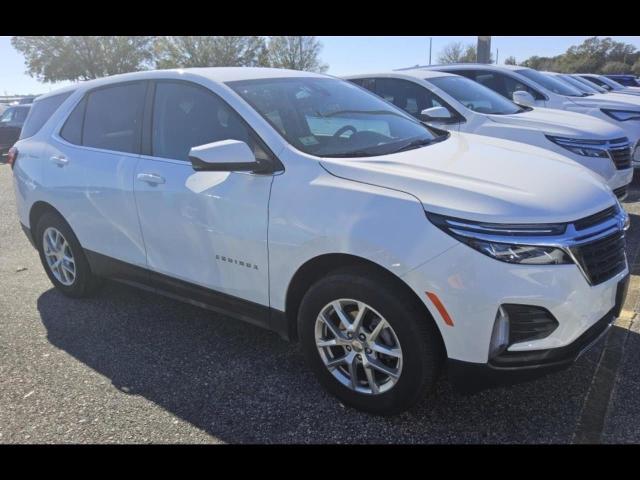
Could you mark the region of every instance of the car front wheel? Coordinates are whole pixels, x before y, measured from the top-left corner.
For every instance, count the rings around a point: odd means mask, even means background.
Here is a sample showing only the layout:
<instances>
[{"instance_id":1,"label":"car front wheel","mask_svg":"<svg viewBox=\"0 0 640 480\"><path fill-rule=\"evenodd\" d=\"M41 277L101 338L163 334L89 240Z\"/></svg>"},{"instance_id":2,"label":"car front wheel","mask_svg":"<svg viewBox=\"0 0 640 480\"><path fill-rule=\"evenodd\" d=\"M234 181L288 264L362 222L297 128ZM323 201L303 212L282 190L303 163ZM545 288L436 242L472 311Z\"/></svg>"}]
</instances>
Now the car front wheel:
<instances>
[{"instance_id":1,"label":"car front wheel","mask_svg":"<svg viewBox=\"0 0 640 480\"><path fill-rule=\"evenodd\" d=\"M354 271L345 271L328 276L312 286L303 299L299 314L299 328L301 344L307 361L323 386L345 403L361 410L378 414L393 414L412 407L432 388L439 373L443 354L440 338L432 319L416 304L416 300L409 292L389 282L384 276Z\"/></svg>"}]
</instances>

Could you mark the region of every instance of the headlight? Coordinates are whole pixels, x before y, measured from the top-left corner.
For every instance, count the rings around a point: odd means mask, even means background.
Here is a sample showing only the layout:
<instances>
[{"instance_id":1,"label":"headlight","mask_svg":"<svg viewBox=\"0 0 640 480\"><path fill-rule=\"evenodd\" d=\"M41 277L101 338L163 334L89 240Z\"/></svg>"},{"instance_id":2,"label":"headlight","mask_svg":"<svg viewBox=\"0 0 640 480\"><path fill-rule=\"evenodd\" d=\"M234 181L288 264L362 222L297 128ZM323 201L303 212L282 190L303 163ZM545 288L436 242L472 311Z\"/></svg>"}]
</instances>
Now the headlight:
<instances>
[{"instance_id":1,"label":"headlight","mask_svg":"<svg viewBox=\"0 0 640 480\"><path fill-rule=\"evenodd\" d=\"M601 109L602 112L614 119L620 121L636 120L640 120L640 111L615 110L607 109Z\"/></svg>"},{"instance_id":2,"label":"headlight","mask_svg":"<svg viewBox=\"0 0 640 480\"><path fill-rule=\"evenodd\" d=\"M606 142L595 140L581 140L545 135L549 140L558 145L578 155L592 157L608 158L609 156L606 147Z\"/></svg>"},{"instance_id":3,"label":"headlight","mask_svg":"<svg viewBox=\"0 0 640 480\"><path fill-rule=\"evenodd\" d=\"M484 254L497 260L509 263L533 265L569 264L574 263L566 252L558 247L535 245L526 245L521 242L516 242L514 237L545 236L552 236L564 233L566 227L562 224L527 225L521 224L513 225L473 222L452 218L430 213L426 213L428 219L436 226L459 241ZM514 239L513 243L504 240L510 237ZM490 237L496 237L495 241Z\"/></svg>"}]
</instances>

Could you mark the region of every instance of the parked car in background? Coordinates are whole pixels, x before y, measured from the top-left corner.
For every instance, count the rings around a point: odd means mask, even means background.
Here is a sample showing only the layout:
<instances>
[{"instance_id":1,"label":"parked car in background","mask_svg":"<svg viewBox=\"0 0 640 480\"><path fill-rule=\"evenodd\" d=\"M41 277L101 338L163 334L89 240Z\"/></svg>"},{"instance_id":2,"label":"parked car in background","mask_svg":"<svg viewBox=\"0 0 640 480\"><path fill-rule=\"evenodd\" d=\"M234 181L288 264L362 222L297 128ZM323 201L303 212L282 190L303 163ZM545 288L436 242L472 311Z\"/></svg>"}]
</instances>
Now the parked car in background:
<instances>
[{"instance_id":1,"label":"parked car in background","mask_svg":"<svg viewBox=\"0 0 640 480\"><path fill-rule=\"evenodd\" d=\"M640 166L640 96L626 95L623 100L619 97L612 98L606 94L597 94L586 96L576 88L530 68L515 66L483 64L457 64L423 67L428 69L453 73L465 76L482 84L521 105L544 107L586 114L612 123L622 129L630 142L634 166Z\"/></svg>"},{"instance_id":2,"label":"parked car in background","mask_svg":"<svg viewBox=\"0 0 640 480\"><path fill-rule=\"evenodd\" d=\"M603 75L591 74L575 74L573 75L578 76L601 87L610 92L629 95L640 95L640 88L636 87L627 87Z\"/></svg>"},{"instance_id":3,"label":"parked car in background","mask_svg":"<svg viewBox=\"0 0 640 480\"><path fill-rule=\"evenodd\" d=\"M609 75L604 75L608 78L624 86L629 87L640 87L640 82L635 75L627 74L611 74Z\"/></svg>"},{"instance_id":4,"label":"parked car in background","mask_svg":"<svg viewBox=\"0 0 640 480\"><path fill-rule=\"evenodd\" d=\"M566 156L600 175L619 198L624 198L633 176L629 146L629 141L622 130L611 123L588 116L572 112L542 108L522 107L484 86L465 77L443 72L419 69L345 76L345 78L369 90L406 111L416 118L439 128L483 135L517 141L544 148Z\"/></svg>"},{"instance_id":5,"label":"parked car in background","mask_svg":"<svg viewBox=\"0 0 640 480\"><path fill-rule=\"evenodd\" d=\"M9 149L18 139L22 128L30 109L30 105L22 105L20 106L13 106L6 109L0 116L0 154L5 154Z\"/></svg>"},{"instance_id":6,"label":"parked car in background","mask_svg":"<svg viewBox=\"0 0 640 480\"><path fill-rule=\"evenodd\" d=\"M10 156L19 221L38 251L47 275L58 290L69 297L84 297L96 289L102 276L113 277L271 329L287 338L300 340L305 358L323 386L347 404L373 413L395 413L415 405L432 386L447 361L450 378L466 387L482 381L526 378L568 366L606 332L621 310L629 280L624 233L629 219L604 180L562 155L526 144L483 136L445 131L424 125L402 110L350 82L323 75L279 69L243 68L197 68L133 73L89 81L40 97Z\"/></svg>"}]
</instances>

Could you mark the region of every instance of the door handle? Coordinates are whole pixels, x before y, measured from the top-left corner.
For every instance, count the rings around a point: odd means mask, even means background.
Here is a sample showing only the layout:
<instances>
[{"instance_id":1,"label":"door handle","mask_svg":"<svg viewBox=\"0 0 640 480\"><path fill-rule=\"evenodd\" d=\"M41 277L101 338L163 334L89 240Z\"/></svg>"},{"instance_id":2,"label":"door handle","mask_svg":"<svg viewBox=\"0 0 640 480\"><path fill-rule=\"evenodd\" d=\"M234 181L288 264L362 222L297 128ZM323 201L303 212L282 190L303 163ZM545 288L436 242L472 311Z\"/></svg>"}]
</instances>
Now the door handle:
<instances>
[{"instance_id":1,"label":"door handle","mask_svg":"<svg viewBox=\"0 0 640 480\"><path fill-rule=\"evenodd\" d=\"M50 157L50 160L56 164L61 167L65 166L69 162L68 158L63 155L54 155Z\"/></svg>"},{"instance_id":2,"label":"door handle","mask_svg":"<svg viewBox=\"0 0 640 480\"><path fill-rule=\"evenodd\" d=\"M163 184L165 183L165 179L161 176L156 174L150 173L139 173L136 178L140 181L146 182L150 185L154 185Z\"/></svg>"}]
</instances>

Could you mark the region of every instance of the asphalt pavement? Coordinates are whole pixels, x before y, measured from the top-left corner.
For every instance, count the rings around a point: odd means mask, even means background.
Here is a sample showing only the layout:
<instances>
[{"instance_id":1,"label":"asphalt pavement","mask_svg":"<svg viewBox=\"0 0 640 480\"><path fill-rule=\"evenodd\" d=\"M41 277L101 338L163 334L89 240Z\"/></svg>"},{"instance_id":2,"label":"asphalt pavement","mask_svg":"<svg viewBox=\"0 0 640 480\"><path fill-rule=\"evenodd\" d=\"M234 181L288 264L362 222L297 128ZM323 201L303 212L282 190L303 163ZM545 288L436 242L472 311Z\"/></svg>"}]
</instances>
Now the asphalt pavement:
<instances>
[{"instance_id":1,"label":"asphalt pavement","mask_svg":"<svg viewBox=\"0 0 640 480\"><path fill-rule=\"evenodd\" d=\"M19 227L9 166L0 163L0 443L505 443L640 442L640 325L634 321L640 297L640 266L636 258L640 242L640 184L634 184L625 206L632 214L632 226L628 235L628 255L634 277L623 317L611 331L614 335L585 354L571 368L533 382L483 391L472 395L455 393L444 377L434 393L413 410L392 418L376 417L345 407L322 390L306 367L297 346L283 341L275 334L193 306L110 282L92 299L70 300L53 289L35 252Z\"/></svg>"}]
</instances>

